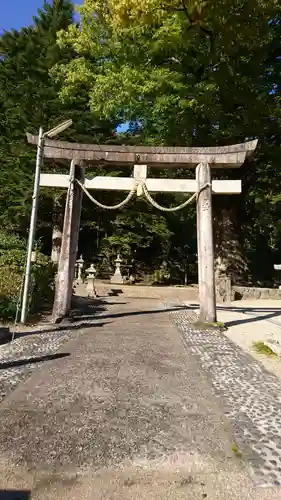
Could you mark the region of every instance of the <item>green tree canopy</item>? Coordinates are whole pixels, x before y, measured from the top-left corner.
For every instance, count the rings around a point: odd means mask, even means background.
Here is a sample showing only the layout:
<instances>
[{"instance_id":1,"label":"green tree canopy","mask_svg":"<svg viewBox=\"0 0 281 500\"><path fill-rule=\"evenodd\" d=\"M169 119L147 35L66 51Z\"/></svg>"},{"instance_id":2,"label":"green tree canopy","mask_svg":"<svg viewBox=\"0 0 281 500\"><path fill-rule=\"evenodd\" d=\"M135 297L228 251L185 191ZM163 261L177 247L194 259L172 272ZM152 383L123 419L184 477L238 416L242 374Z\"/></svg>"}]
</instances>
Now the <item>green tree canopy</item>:
<instances>
[{"instance_id":1,"label":"green tree canopy","mask_svg":"<svg viewBox=\"0 0 281 500\"><path fill-rule=\"evenodd\" d=\"M42 124L45 130L69 117L73 118L73 126L64 133L60 138L72 141L89 142L115 142L127 140L124 136L118 136L115 131L117 122L105 118L89 109L87 90L81 88L72 103L62 103L58 94L59 87L50 76L50 69L56 64L66 64L77 56L74 48L60 48L57 44L57 31L71 27L73 20L73 6L71 2L62 0L54 0L51 4L45 3L34 19L34 24L19 31L6 32L0 39L0 126L1 182L3 187L0 195L1 225L7 230L14 230L25 235L28 227L35 162L35 150L26 143L26 131L36 133ZM139 249L147 248L155 234L159 244L153 258L159 260L162 251L166 255L169 244L169 233L164 219L159 216L151 215L148 207L143 203L141 212L131 207L125 213L108 214L97 210L85 199L83 205L81 240L81 250L90 260L99 253L99 259L107 258L109 265L116 256L116 251L122 247L125 258L133 254L137 240ZM64 193L60 190L41 190L38 224L41 228L38 235L43 235L44 248L49 252L51 240L50 228L52 224L61 224L64 210ZM46 162L44 170L58 171L63 166ZM105 193L101 195L107 203L112 204L119 194L109 196ZM114 168L109 173L116 175L123 174ZM101 175L105 173L102 168L97 170ZM143 259L143 255L137 255L138 259ZM130 141L135 140L132 133Z\"/></svg>"},{"instance_id":2,"label":"green tree canopy","mask_svg":"<svg viewBox=\"0 0 281 500\"><path fill-rule=\"evenodd\" d=\"M272 277L272 258L268 255L278 245L278 209L270 204L273 194L281 191L280 174L276 157L279 153L280 133L280 6L278 1L271 0L229 1L218 2L198 0L85 0L80 10L81 16L80 27L71 26L59 34L59 47L75 49L78 56L67 64L59 64L52 70L58 82L62 82L61 97L66 102L70 102L83 90L87 92L91 109L104 117L139 124L138 140L147 144L186 145L213 145L240 142L255 137L259 137L259 149L254 160L238 173L243 179L243 195L237 199L224 197L215 200L215 213L217 249L221 256L229 261L230 271L239 275L245 268L245 254L249 255L252 262L264 251ZM256 251L263 233L267 247ZM238 176L230 171L229 176ZM262 197L262 204L256 201Z\"/></svg>"},{"instance_id":3,"label":"green tree canopy","mask_svg":"<svg viewBox=\"0 0 281 500\"><path fill-rule=\"evenodd\" d=\"M253 160L238 173L229 172L230 177L243 177L243 193L241 197L215 199L214 210L218 251L227 259L235 253L232 266L243 269L245 256L249 257L252 276L265 281L272 278L272 263L280 244L280 203L281 181L279 165L280 149L281 19L279 2L274 0L230 1L174 0L85 0L80 10L80 26L73 21L73 6L68 0L53 0L52 4L45 3L30 28L4 33L0 38L0 151L2 163L0 178L3 189L0 194L1 224L26 234L30 204L35 153L26 143L25 131L36 132L41 124L46 129L71 116L75 124L59 138L83 142L137 143L173 145L212 145L239 142L255 137L259 137L259 148ZM119 248L128 262L133 259L146 271L160 266L163 258L182 276L191 265L195 268L196 250L195 210L189 208L177 215L164 215L151 209L141 200L124 211L113 214L97 210L85 199L81 237L81 248L91 260L93 252L110 263ZM50 224L54 194L45 193L41 200L39 223ZM99 197L108 204L113 204L120 198L118 193L100 193ZM127 134L115 134L116 125L129 121L130 127ZM158 175L193 175L195 173L158 171ZM55 193L55 201L61 215L63 209L60 193ZM105 172L112 175L131 175L113 168ZM163 204L175 204L175 196L164 196ZM105 170L101 167L95 171L103 175ZM269 265L259 266L260 258ZM242 260L237 257L238 245ZM59 168L50 163L48 168Z\"/></svg>"},{"instance_id":4,"label":"green tree canopy","mask_svg":"<svg viewBox=\"0 0 281 500\"><path fill-rule=\"evenodd\" d=\"M268 78L267 51L273 36L270 22L278 13L278 2L270 1L200 1L104 0L86 0L81 8L81 22L79 27L73 25L59 35L59 46L74 49L79 56L66 64L59 64L55 70L57 77L64 84L60 94L64 98L72 98L83 89L87 89L91 109L103 116L123 120L139 121L147 141L152 140L172 144L214 143L240 140L259 133L262 117L268 115L268 102L273 82ZM275 98L272 94L271 101L275 105Z\"/></svg>"},{"instance_id":5,"label":"green tree canopy","mask_svg":"<svg viewBox=\"0 0 281 500\"><path fill-rule=\"evenodd\" d=\"M0 38L0 121L1 183L3 190L0 195L1 213L1 220L8 226L19 228L26 227L30 206L30 199L32 188L32 175L34 171L35 150L27 145L26 136L27 131L37 133L40 126L47 130L67 118L72 117L74 124L64 137L73 140L99 141L100 137L111 136L115 127L107 121L102 121L94 114L90 112L85 96L81 92L74 105L70 107L61 102L58 95L58 87L50 77L49 71L57 62L66 62L72 59L74 51L67 49L60 49L56 42L58 30L67 28L73 21L73 3L68 0L54 0L52 4L45 2L34 19L34 24L19 31L5 32Z\"/></svg>"}]
</instances>

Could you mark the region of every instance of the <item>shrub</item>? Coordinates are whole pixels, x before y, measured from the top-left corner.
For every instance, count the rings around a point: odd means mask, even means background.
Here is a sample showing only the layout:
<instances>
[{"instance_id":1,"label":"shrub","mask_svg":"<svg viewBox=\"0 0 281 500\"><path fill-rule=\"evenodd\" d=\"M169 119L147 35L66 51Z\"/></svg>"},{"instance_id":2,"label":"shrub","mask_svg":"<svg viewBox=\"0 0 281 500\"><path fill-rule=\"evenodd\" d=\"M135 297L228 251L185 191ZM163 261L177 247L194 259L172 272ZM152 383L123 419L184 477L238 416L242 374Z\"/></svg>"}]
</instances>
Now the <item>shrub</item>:
<instances>
[{"instance_id":1,"label":"shrub","mask_svg":"<svg viewBox=\"0 0 281 500\"><path fill-rule=\"evenodd\" d=\"M14 272L4 268L0 267L0 318L4 320L9 320L15 318L17 306L18 298L20 290L21 282L20 275Z\"/></svg>"},{"instance_id":2,"label":"shrub","mask_svg":"<svg viewBox=\"0 0 281 500\"><path fill-rule=\"evenodd\" d=\"M25 252L21 249L0 248L0 317L5 320L9 320L15 318L18 299L20 291L25 259Z\"/></svg>"},{"instance_id":3,"label":"shrub","mask_svg":"<svg viewBox=\"0 0 281 500\"><path fill-rule=\"evenodd\" d=\"M0 233L0 319L5 321L15 319L17 306L22 286L25 265L26 251L26 241L15 235L8 235L4 233ZM32 264L32 268L30 284L29 305L29 309L30 313L39 313L52 302L54 291L54 281L55 269L49 258L38 252L36 263Z\"/></svg>"},{"instance_id":4,"label":"shrub","mask_svg":"<svg viewBox=\"0 0 281 500\"><path fill-rule=\"evenodd\" d=\"M25 250L26 248L26 241L18 235L14 234L9 234L4 232L0 230L0 252L4 251L5 250L13 250L13 249L17 250L22 249L20 250Z\"/></svg>"},{"instance_id":5,"label":"shrub","mask_svg":"<svg viewBox=\"0 0 281 500\"><path fill-rule=\"evenodd\" d=\"M48 257L38 252L37 257L37 263L32 265L31 287L30 310L31 313L36 313L41 312L53 302L54 295L55 273L55 267Z\"/></svg>"}]
</instances>

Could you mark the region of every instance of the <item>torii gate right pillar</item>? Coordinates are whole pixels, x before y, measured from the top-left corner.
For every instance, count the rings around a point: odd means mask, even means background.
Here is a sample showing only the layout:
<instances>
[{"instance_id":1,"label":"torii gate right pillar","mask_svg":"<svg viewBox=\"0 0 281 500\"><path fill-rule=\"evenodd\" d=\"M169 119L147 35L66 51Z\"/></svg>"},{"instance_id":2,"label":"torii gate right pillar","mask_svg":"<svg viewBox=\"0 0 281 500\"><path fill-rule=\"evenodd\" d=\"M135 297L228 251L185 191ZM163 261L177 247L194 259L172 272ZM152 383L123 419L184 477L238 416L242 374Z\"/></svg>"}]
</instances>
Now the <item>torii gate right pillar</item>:
<instances>
[{"instance_id":1,"label":"torii gate right pillar","mask_svg":"<svg viewBox=\"0 0 281 500\"><path fill-rule=\"evenodd\" d=\"M198 259L198 273L199 291L200 313L200 320L204 322L213 323L217 322L216 311L215 275L214 268L214 252L213 233L212 210L212 198L211 175L211 170L209 165L205 163L200 163L196 169L197 191L197 237Z\"/></svg>"}]
</instances>

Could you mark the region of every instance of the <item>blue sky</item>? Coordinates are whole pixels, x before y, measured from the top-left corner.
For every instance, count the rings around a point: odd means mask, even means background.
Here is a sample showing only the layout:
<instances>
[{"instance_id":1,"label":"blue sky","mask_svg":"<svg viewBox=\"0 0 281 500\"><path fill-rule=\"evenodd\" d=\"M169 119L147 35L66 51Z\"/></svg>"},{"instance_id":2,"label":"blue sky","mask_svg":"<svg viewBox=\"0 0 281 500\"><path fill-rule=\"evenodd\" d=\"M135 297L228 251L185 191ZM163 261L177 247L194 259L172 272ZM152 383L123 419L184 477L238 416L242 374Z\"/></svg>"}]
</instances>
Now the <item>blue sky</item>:
<instances>
[{"instance_id":1,"label":"blue sky","mask_svg":"<svg viewBox=\"0 0 281 500\"><path fill-rule=\"evenodd\" d=\"M0 24L0 31L14 29L19 29L24 26L32 25L32 19L34 15L36 15L38 8L42 7L43 3L43 0L0 0L1 7ZM82 0L77 0L73 3L82 3ZM48 3L51 3L51 0L48 0Z\"/></svg>"},{"instance_id":2,"label":"blue sky","mask_svg":"<svg viewBox=\"0 0 281 500\"><path fill-rule=\"evenodd\" d=\"M37 14L37 10L43 6L44 0L0 0L1 5L0 28L0 32L7 30L15 29L18 30L23 27L32 24L33 16ZM118 132L123 132L127 130L128 126L126 123L117 128ZM74 3L77 4L81 4L83 0L75 0ZM53 0L47 0L49 4Z\"/></svg>"}]
</instances>

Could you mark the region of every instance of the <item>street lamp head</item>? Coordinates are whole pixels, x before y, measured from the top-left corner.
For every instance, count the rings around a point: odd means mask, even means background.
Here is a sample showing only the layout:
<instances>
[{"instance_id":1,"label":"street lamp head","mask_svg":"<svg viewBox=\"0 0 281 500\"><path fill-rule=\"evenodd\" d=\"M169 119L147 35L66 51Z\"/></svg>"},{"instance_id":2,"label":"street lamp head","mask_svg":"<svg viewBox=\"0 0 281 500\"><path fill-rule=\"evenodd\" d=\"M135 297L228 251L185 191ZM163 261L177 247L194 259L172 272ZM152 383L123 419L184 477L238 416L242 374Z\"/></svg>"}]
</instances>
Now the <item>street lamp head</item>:
<instances>
[{"instance_id":1,"label":"street lamp head","mask_svg":"<svg viewBox=\"0 0 281 500\"><path fill-rule=\"evenodd\" d=\"M44 134L45 137L51 138L62 132L71 126L73 122L72 119L70 119L63 122L52 129L45 133Z\"/></svg>"}]
</instances>

